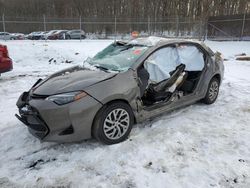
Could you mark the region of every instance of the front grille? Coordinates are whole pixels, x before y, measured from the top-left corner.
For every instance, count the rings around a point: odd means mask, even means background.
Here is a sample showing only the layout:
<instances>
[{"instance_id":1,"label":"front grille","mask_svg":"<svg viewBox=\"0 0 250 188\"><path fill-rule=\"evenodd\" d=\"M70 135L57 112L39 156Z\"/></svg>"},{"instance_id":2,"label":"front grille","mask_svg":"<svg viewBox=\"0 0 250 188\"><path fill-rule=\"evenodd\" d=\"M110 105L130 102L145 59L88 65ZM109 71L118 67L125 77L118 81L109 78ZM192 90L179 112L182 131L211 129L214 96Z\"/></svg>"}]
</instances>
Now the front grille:
<instances>
[{"instance_id":1,"label":"front grille","mask_svg":"<svg viewBox=\"0 0 250 188\"><path fill-rule=\"evenodd\" d=\"M43 138L46 136L43 132L34 132L34 135L37 137L42 139Z\"/></svg>"},{"instance_id":2,"label":"front grille","mask_svg":"<svg viewBox=\"0 0 250 188\"><path fill-rule=\"evenodd\" d=\"M41 139L45 137L49 132L49 129L45 122L41 117L38 111L34 108L28 105L25 106L19 109L20 116L18 116L16 117L31 129L34 135Z\"/></svg>"},{"instance_id":3,"label":"front grille","mask_svg":"<svg viewBox=\"0 0 250 188\"><path fill-rule=\"evenodd\" d=\"M48 95L44 95L32 94L30 97L30 99L45 99L49 96Z\"/></svg>"},{"instance_id":4,"label":"front grille","mask_svg":"<svg viewBox=\"0 0 250 188\"><path fill-rule=\"evenodd\" d=\"M42 132L46 132L47 131L47 127L46 126L41 119L37 116L33 115L33 116L30 115L26 117L27 119L28 124L29 122L30 128L31 128L36 131Z\"/></svg>"}]
</instances>

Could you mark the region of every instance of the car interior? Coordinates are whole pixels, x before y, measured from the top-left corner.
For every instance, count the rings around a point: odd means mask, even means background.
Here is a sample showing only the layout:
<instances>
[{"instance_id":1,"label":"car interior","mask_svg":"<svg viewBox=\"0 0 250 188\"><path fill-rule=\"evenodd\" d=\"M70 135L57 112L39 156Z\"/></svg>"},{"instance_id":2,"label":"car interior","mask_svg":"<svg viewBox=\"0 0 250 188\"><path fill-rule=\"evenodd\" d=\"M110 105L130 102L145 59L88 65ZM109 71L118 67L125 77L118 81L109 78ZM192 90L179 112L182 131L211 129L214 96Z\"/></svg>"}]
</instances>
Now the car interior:
<instances>
[{"instance_id":1,"label":"car interior","mask_svg":"<svg viewBox=\"0 0 250 188\"><path fill-rule=\"evenodd\" d=\"M198 48L192 44L175 44L175 45L164 47L152 53L137 70L138 76L140 83L141 100L145 106L150 106L162 102L174 102L182 97L193 93L200 79L202 72L204 69L206 59L206 55Z\"/></svg>"}]
</instances>

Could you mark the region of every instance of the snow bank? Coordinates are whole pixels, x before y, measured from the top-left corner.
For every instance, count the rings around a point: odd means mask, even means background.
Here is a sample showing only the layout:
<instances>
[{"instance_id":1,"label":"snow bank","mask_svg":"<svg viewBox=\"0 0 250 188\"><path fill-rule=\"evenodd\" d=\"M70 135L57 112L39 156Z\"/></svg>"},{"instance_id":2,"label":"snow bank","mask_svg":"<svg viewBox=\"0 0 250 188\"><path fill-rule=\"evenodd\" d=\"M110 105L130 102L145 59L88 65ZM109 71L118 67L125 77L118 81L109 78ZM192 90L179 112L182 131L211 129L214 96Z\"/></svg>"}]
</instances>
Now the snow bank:
<instances>
[{"instance_id":1,"label":"snow bank","mask_svg":"<svg viewBox=\"0 0 250 188\"><path fill-rule=\"evenodd\" d=\"M225 59L232 60L236 59L235 58L235 55L243 53L250 54L250 42L240 41L236 42L238 41L230 42L231 41L225 42L221 42L209 41L204 42L214 51L219 51L223 53Z\"/></svg>"},{"instance_id":2,"label":"snow bank","mask_svg":"<svg viewBox=\"0 0 250 188\"><path fill-rule=\"evenodd\" d=\"M225 77L218 100L215 104L208 106L199 103L161 116L153 120L135 126L129 139L122 143L111 146L102 145L94 140L90 140L86 142L71 144L41 143L27 132L27 128L14 117L16 110L15 103L20 93L31 87L36 80L60 69L77 64L81 64L88 56L93 56L96 52L108 45L113 41L83 40L85 41L51 41L47 42L19 41L1 42L8 45L11 56L15 62L13 71L2 75L0 79L0 160L0 187L108 187L165 187L183 187L187 188L214 187L250 187L250 62L239 62L234 60L234 55L243 52L249 54L250 42L205 42L214 50L221 51L225 57L231 57L229 61L225 62Z\"/></svg>"}]
</instances>

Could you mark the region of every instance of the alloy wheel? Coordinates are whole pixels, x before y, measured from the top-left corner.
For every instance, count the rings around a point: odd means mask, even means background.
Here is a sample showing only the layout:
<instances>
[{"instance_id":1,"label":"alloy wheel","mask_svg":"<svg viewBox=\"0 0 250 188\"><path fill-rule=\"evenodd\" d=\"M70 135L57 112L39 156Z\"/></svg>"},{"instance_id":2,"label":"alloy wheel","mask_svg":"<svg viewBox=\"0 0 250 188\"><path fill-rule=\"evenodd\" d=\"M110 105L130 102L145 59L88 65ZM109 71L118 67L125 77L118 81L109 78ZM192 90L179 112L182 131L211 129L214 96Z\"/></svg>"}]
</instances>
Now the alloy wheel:
<instances>
[{"instance_id":1,"label":"alloy wheel","mask_svg":"<svg viewBox=\"0 0 250 188\"><path fill-rule=\"evenodd\" d=\"M209 96L208 96L211 101L212 101L216 98L218 94L219 88L218 82L214 81L211 83L211 85L209 89Z\"/></svg>"},{"instance_id":2,"label":"alloy wheel","mask_svg":"<svg viewBox=\"0 0 250 188\"><path fill-rule=\"evenodd\" d=\"M108 139L115 140L120 138L124 135L125 135L129 127L130 122L130 118L129 114L126 110L121 108L117 108L117 109L112 110L107 116L104 121L104 123L103 130L105 135Z\"/></svg>"}]
</instances>

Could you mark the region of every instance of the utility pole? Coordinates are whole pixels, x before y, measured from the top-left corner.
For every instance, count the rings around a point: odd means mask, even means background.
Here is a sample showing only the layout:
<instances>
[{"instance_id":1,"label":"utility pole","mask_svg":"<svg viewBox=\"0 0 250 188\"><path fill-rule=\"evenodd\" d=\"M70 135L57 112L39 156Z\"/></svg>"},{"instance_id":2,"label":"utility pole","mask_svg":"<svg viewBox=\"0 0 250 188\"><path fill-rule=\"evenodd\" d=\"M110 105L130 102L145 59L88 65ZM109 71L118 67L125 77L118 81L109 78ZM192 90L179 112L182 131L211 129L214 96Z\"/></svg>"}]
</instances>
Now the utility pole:
<instances>
[{"instance_id":1,"label":"utility pole","mask_svg":"<svg viewBox=\"0 0 250 188\"><path fill-rule=\"evenodd\" d=\"M207 39L208 33L208 19L206 19L205 28L205 32L204 41L208 40Z\"/></svg>"},{"instance_id":2,"label":"utility pole","mask_svg":"<svg viewBox=\"0 0 250 188\"><path fill-rule=\"evenodd\" d=\"M82 28L82 19L80 14L80 20L79 18L80 24L80 31L81 33ZM82 38L81 35L81 34L80 35L80 42Z\"/></svg>"},{"instance_id":3,"label":"utility pole","mask_svg":"<svg viewBox=\"0 0 250 188\"><path fill-rule=\"evenodd\" d=\"M4 12L2 16L3 28L4 33L6 31L5 26L5 17ZM5 36L4 39L6 40Z\"/></svg>"},{"instance_id":4,"label":"utility pole","mask_svg":"<svg viewBox=\"0 0 250 188\"><path fill-rule=\"evenodd\" d=\"M244 34L245 20L248 7L246 7L243 17L242 26L240 37L240 39L241 41Z\"/></svg>"},{"instance_id":5,"label":"utility pole","mask_svg":"<svg viewBox=\"0 0 250 188\"><path fill-rule=\"evenodd\" d=\"M156 33L156 11L155 9L154 22L154 36Z\"/></svg>"},{"instance_id":6,"label":"utility pole","mask_svg":"<svg viewBox=\"0 0 250 188\"><path fill-rule=\"evenodd\" d=\"M150 28L150 16L148 16L148 35L150 36L151 35Z\"/></svg>"},{"instance_id":7,"label":"utility pole","mask_svg":"<svg viewBox=\"0 0 250 188\"><path fill-rule=\"evenodd\" d=\"M177 14L176 19L176 37L179 37L179 16Z\"/></svg>"},{"instance_id":8,"label":"utility pole","mask_svg":"<svg viewBox=\"0 0 250 188\"><path fill-rule=\"evenodd\" d=\"M46 19L45 15L43 15L43 18L44 28L45 33L47 29L46 28Z\"/></svg>"},{"instance_id":9,"label":"utility pole","mask_svg":"<svg viewBox=\"0 0 250 188\"><path fill-rule=\"evenodd\" d=\"M117 19L115 15L115 42L117 38Z\"/></svg>"},{"instance_id":10,"label":"utility pole","mask_svg":"<svg viewBox=\"0 0 250 188\"><path fill-rule=\"evenodd\" d=\"M44 13L43 18L44 29L45 33L47 29L46 26L46 17ZM44 34L45 42L47 42L47 38L46 34Z\"/></svg>"},{"instance_id":11,"label":"utility pole","mask_svg":"<svg viewBox=\"0 0 250 188\"><path fill-rule=\"evenodd\" d=\"M203 33L203 23L202 19L200 19L199 24L199 40L202 41L202 36L204 36Z\"/></svg>"},{"instance_id":12,"label":"utility pole","mask_svg":"<svg viewBox=\"0 0 250 188\"><path fill-rule=\"evenodd\" d=\"M244 34L245 25L246 15L248 11L248 10L250 7L250 2L248 2L246 6L245 11L243 17L242 26L240 39L241 41Z\"/></svg>"},{"instance_id":13,"label":"utility pole","mask_svg":"<svg viewBox=\"0 0 250 188\"><path fill-rule=\"evenodd\" d=\"M4 12L2 16L3 29L4 33L6 31L5 28L5 17Z\"/></svg>"}]
</instances>

